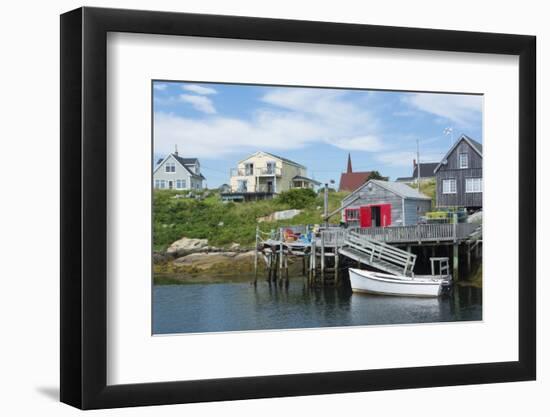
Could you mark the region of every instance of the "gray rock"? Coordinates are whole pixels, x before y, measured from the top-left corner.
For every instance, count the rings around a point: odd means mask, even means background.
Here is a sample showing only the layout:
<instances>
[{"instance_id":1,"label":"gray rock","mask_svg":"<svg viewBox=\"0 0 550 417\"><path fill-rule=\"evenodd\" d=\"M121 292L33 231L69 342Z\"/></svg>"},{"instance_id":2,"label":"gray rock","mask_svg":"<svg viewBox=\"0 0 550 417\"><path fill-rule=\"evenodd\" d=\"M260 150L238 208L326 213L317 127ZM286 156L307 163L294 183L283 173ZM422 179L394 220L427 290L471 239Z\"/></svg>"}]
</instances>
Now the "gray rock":
<instances>
[{"instance_id":1,"label":"gray rock","mask_svg":"<svg viewBox=\"0 0 550 417\"><path fill-rule=\"evenodd\" d=\"M178 257L183 255L192 253L199 252L208 246L208 239L194 239L184 237L172 243L166 252L169 255Z\"/></svg>"}]
</instances>

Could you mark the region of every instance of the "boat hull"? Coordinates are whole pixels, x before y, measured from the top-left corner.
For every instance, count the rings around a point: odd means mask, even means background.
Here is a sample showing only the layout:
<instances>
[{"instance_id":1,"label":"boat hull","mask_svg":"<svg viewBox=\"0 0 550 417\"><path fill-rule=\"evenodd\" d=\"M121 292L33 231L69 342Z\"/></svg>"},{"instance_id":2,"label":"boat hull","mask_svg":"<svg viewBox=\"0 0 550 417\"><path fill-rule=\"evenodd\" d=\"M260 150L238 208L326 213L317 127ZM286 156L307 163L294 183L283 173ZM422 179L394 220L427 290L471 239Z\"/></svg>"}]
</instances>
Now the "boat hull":
<instances>
[{"instance_id":1,"label":"boat hull","mask_svg":"<svg viewBox=\"0 0 550 417\"><path fill-rule=\"evenodd\" d=\"M352 291L373 294L402 296L425 297L437 297L442 294L442 289L446 281L441 279L424 278L412 279L408 277L401 277L350 268L349 273Z\"/></svg>"}]
</instances>

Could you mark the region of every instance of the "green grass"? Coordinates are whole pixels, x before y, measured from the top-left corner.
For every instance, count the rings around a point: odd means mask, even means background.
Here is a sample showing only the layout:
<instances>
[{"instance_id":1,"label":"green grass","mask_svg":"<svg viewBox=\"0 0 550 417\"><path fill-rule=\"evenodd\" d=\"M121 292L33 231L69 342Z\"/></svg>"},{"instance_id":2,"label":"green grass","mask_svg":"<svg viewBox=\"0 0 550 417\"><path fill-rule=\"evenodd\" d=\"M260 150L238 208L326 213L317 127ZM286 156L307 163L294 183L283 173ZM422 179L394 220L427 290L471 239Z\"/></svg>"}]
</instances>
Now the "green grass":
<instances>
[{"instance_id":1,"label":"green grass","mask_svg":"<svg viewBox=\"0 0 550 417\"><path fill-rule=\"evenodd\" d=\"M420 187L420 192L431 198L432 202L433 207L436 203L435 198L436 200L436 181L434 177L433 179L423 180L421 180ZM418 188L417 184L411 184L409 185L413 188Z\"/></svg>"},{"instance_id":2,"label":"green grass","mask_svg":"<svg viewBox=\"0 0 550 417\"><path fill-rule=\"evenodd\" d=\"M180 198L173 198L177 194L182 194L182 191L166 190L155 190L153 194L153 215L154 249L158 251L164 250L173 242L183 237L208 239L210 245L221 247L226 246L234 242L244 246L252 246L254 243L257 218L266 216L276 211L299 208L304 211L292 219L278 222L268 222L260 223L261 230L268 231L282 225L315 224L322 222L323 202L323 195L298 195L279 197L272 200L264 200L252 202L234 203L222 203L218 193L213 192L207 197L200 201L194 199ZM329 197L329 212L340 206L340 202L347 193L330 192ZM331 222L338 223L340 219L338 214L331 218Z\"/></svg>"}]
</instances>

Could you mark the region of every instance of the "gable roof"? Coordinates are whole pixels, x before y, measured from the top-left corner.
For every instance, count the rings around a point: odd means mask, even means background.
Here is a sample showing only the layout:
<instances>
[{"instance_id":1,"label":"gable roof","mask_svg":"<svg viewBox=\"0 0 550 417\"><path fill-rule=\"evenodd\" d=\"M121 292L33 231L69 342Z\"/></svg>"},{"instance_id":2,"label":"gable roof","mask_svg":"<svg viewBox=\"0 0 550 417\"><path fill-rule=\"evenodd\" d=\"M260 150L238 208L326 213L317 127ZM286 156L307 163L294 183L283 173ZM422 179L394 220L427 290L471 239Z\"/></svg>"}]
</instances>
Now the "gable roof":
<instances>
[{"instance_id":1,"label":"gable roof","mask_svg":"<svg viewBox=\"0 0 550 417\"><path fill-rule=\"evenodd\" d=\"M267 152L263 151L258 151L253 154L239 161L239 163L241 163L252 157L257 155L261 153L264 154L268 155L274 158L296 166L304 169L308 169L306 167L296 162L286 158Z\"/></svg>"},{"instance_id":2,"label":"gable roof","mask_svg":"<svg viewBox=\"0 0 550 417\"><path fill-rule=\"evenodd\" d=\"M424 163L416 164L413 171L412 177L413 179L418 178L418 167L420 164L420 177L433 177L434 175L434 171L438 164L438 162L430 162L428 163Z\"/></svg>"},{"instance_id":3,"label":"gable roof","mask_svg":"<svg viewBox=\"0 0 550 417\"><path fill-rule=\"evenodd\" d=\"M442 159L437 165L434 170L434 173L438 171L443 163L447 160L449 156L459 144L461 141L465 141L477 153L481 157L483 157L482 152L482 144L476 141L464 134L462 134L458 139L451 147Z\"/></svg>"},{"instance_id":4,"label":"gable roof","mask_svg":"<svg viewBox=\"0 0 550 417\"><path fill-rule=\"evenodd\" d=\"M198 175L194 173L189 169L187 165L194 165L199 160L196 158L183 158L173 153L171 153L166 156L163 160L159 161L158 165L153 172L154 173L158 170L167 159L171 156L192 176L203 179L203 180L207 179L202 175L202 173ZM188 162L190 161L195 161L193 162Z\"/></svg>"},{"instance_id":5,"label":"gable roof","mask_svg":"<svg viewBox=\"0 0 550 417\"><path fill-rule=\"evenodd\" d=\"M306 181L318 186L322 184L320 182L310 178L298 175L295 176L291 179L293 180L297 180Z\"/></svg>"},{"instance_id":6,"label":"gable roof","mask_svg":"<svg viewBox=\"0 0 550 417\"><path fill-rule=\"evenodd\" d=\"M178 159L179 162L186 165L193 165L199 162L197 158L183 158L178 155L173 154L176 159Z\"/></svg>"},{"instance_id":7,"label":"gable roof","mask_svg":"<svg viewBox=\"0 0 550 417\"><path fill-rule=\"evenodd\" d=\"M358 192L366 187L369 183L373 183L401 197L405 199L412 199L431 200L431 198L420 192L416 189L411 187L404 183L400 182L395 182L379 180L371 179L352 193L345 197L343 201L347 200Z\"/></svg>"},{"instance_id":8,"label":"gable roof","mask_svg":"<svg viewBox=\"0 0 550 417\"><path fill-rule=\"evenodd\" d=\"M354 191L366 182L372 172L358 172L342 173L340 178L339 187L339 191Z\"/></svg>"}]
</instances>

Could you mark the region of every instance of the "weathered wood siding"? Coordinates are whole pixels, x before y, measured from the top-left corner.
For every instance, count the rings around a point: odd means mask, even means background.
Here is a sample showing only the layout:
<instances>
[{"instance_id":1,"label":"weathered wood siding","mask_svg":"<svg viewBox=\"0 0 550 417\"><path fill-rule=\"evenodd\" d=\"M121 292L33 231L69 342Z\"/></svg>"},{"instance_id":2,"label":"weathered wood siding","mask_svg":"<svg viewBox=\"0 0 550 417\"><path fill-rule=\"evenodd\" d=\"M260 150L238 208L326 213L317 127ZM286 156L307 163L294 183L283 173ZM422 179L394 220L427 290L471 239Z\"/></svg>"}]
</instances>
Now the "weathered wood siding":
<instances>
[{"instance_id":1,"label":"weathered wood siding","mask_svg":"<svg viewBox=\"0 0 550 417\"><path fill-rule=\"evenodd\" d=\"M447 164L442 165L436 174L436 205L439 207L452 207L456 206L465 207L482 207L482 193L465 193L466 178L482 178L482 157L463 139L449 155L447 159ZM443 194L443 179L455 179L457 188L455 194ZM460 153L468 153L468 168L459 169L459 157Z\"/></svg>"},{"instance_id":2,"label":"weathered wood siding","mask_svg":"<svg viewBox=\"0 0 550 417\"><path fill-rule=\"evenodd\" d=\"M409 199L404 199L405 205L405 221L404 225L416 225L420 217L425 215L425 213L431 210L431 200Z\"/></svg>"},{"instance_id":3,"label":"weathered wood siding","mask_svg":"<svg viewBox=\"0 0 550 417\"><path fill-rule=\"evenodd\" d=\"M391 204L391 209L392 225L402 225L403 215L403 201L402 197L376 184L372 183L372 189L368 189L368 187L364 186L357 192L359 194L360 198L347 208L360 208L358 207L374 204ZM354 194L347 197L343 200L342 204L346 204L346 200L349 201L350 197L354 199L357 194Z\"/></svg>"}]
</instances>

